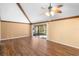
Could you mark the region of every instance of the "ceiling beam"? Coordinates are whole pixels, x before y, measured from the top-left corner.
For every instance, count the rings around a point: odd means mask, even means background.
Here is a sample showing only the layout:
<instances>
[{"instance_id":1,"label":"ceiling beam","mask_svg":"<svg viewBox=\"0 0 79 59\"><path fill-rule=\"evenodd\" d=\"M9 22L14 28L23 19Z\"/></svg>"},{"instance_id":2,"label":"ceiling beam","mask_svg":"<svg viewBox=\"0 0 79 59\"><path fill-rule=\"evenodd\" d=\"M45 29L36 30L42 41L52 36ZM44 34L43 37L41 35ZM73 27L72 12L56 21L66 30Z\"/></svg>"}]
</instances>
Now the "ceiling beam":
<instances>
[{"instance_id":1,"label":"ceiling beam","mask_svg":"<svg viewBox=\"0 0 79 59\"><path fill-rule=\"evenodd\" d=\"M31 25L31 22L29 18L25 12L22 7L19 3L16 3L22 12L25 16Z\"/></svg>"}]
</instances>

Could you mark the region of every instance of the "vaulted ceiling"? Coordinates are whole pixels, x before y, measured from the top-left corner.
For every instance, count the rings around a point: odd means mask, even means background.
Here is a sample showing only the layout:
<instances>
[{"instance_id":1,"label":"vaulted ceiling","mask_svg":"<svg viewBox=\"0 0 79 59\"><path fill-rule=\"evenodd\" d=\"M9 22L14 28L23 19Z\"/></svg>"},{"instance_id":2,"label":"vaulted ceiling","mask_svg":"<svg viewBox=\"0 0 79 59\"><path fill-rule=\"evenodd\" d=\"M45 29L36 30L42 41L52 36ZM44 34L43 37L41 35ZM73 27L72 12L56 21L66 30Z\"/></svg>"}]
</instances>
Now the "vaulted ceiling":
<instances>
[{"instance_id":1,"label":"vaulted ceiling","mask_svg":"<svg viewBox=\"0 0 79 59\"><path fill-rule=\"evenodd\" d=\"M46 3L20 3L20 5L24 11L27 16L26 18L22 11L18 6L16 3L0 3L0 14L1 20L12 21L16 22L29 23L28 19L29 17L29 20L33 23L41 22L46 21L54 20L58 19L63 18L74 16L79 16L79 4L77 3L59 3L64 6L61 7L62 13L55 14L54 16L46 16L45 13L46 12L48 11L48 5L50 4ZM56 3L52 3L52 6L58 5L56 4L58 3L54 4ZM41 7L46 7L44 9Z\"/></svg>"}]
</instances>

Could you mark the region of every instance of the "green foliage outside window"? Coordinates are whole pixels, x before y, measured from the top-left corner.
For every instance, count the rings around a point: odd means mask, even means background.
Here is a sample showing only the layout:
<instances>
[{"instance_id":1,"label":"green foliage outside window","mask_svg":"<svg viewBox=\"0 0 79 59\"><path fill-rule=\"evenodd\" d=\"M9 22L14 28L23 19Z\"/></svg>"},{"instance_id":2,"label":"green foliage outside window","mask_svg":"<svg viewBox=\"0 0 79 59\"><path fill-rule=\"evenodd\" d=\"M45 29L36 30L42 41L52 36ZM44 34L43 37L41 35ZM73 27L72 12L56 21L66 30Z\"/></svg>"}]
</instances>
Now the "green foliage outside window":
<instances>
[{"instance_id":1,"label":"green foliage outside window","mask_svg":"<svg viewBox=\"0 0 79 59\"><path fill-rule=\"evenodd\" d=\"M36 25L35 27L35 31L33 35L35 36L38 35L46 35L46 25L45 24L43 25Z\"/></svg>"}]
</instances>

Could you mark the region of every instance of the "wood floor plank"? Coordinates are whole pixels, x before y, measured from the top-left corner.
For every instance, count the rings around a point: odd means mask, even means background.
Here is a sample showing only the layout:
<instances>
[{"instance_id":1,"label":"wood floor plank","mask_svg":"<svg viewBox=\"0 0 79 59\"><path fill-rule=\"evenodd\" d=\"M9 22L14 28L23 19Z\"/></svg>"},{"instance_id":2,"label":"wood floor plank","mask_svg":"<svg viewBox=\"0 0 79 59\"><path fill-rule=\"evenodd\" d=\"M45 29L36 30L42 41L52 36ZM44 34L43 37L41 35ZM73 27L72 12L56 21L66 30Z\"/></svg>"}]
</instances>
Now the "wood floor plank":
<instances>
[{"instance_id":1,"label":"wood floor plank","mask_svg":"<svg viewBox=\"0 0 79 59\"><path fill-rule=\"evenodd\" d=\"M1 55L6 56L79 56L79 49L73 48L68 46L62 45L58 43L52 42L45 39L36 38L24 37L25 38L20 38L16 39L6 40L1 42L2 44L0 46L0 55L3 56Z\"/></svg>"}]
</instances>

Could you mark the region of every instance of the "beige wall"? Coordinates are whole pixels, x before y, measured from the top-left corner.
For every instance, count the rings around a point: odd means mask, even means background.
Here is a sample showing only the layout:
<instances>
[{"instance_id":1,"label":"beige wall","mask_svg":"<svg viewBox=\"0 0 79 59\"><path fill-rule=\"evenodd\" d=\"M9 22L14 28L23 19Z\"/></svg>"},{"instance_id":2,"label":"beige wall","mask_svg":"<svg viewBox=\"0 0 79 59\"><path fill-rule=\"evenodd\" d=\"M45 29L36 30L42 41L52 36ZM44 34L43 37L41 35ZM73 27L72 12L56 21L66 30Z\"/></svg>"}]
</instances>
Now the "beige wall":
<instances>
[{"instance_id":1,"label":"beige wall","mask_svg":"<svg viewBox=\"0 0 79 59\"><path fill-rule=\"evenodd\" d=\"M57 21L52 22L48 22L48 40L49 40L63 44L68 45L74 47L79 48L79 18L78 17L76 18L70 19Z\"/></svg>"},{"instance_id":2,"label":"beige wall","mask_svg":"<svg viewBox=\"0 0 79 59\"><path fill-rule=\"evenodd\" d=\"M1 34L2 39L6 39L19 37L25 37L23 36L27 37L30 36L30 25L28 24L15 23L9 22L1 22L1 31L2 29Z\"/></svg>"},{"instance_id":3,"label":"beige wall","mask_svg":"<svg viewBox=\"0 0 79 59\"><path fill-rule=\"evenodd\" d=\"M48 40L52 41L66 45L74 47L79 48L79 18L78 17L76 18L71 19L56 21L52 22L48 22ZM2 32L1 30L2 36L3 39L8 38L16 37L27 36L25 37L30 36L30 31L31 33L30 29L31 31L30 26L29 24L22 24L16 23L2 22L1 24L1 28Z\"/></svg>"},{"instance_id":4,"label":"beige wall","mask_svg":"<svg viewBox=\"0 0 79 59\"><path fill-rule=\"evenodd\" d=\"M1 20L0 22L0 40L1 38Z\"/></svg>"}]
</instances>

